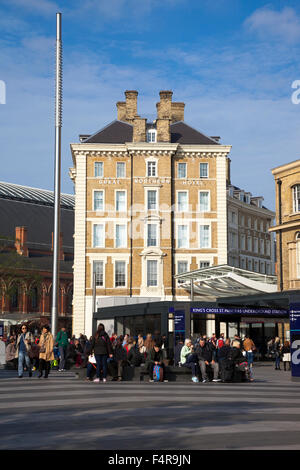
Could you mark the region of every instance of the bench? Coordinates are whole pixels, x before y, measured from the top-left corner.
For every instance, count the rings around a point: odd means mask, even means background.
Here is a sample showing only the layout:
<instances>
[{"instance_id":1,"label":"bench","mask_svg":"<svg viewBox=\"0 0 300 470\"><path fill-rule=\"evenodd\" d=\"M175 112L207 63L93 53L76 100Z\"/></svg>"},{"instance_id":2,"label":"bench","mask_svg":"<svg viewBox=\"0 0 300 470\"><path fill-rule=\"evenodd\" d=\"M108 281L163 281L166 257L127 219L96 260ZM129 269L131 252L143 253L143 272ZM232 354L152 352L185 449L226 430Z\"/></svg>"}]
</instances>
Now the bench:
<instances>
[{"instance_id":1,"label":"bench","mask_svg":"<svg viewBox=\"0 0 300 470\"><path fill-rule=\"evenodd\" d=\"M171 382L187 382L191 381L192 375L191 370L185 367L171 366L165 366L165 379ZM135 367L128 366L123 368L123 381L137 382L144 381L148 381L149 377L148 371L144 364L143 366ZM71 370L76 374L77 378L82 379L86 379L86 368L77 368L73 367L69 370ZM108 380L110 376L111 377L108 373Z\"/></svg>"}]
</instances>

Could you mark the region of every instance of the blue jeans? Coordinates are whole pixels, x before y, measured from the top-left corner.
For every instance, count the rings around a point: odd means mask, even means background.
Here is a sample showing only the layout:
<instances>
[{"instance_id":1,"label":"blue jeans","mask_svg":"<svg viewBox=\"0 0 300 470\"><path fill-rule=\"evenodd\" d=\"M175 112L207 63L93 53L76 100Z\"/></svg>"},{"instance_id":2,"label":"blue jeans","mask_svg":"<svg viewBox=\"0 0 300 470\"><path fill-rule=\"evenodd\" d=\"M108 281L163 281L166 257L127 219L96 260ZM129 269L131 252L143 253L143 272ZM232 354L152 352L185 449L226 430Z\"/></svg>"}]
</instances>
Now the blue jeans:
<instances>
[{"instance_id":1,"label":"blue jeans","mask_svg":"<svg viewBox=\"0 0 300 470\"><path fill-rule=\"evenodd\" d=\"M102 372L103 378L106 378L107 374L107 360L108 356L106 355L95 355L97 366L96 372L97 378L101 379L100 378L100 373L102 368Z\"/></svg>"},{"instance_id":2,"label":"blue jeans","mask_svg":"<svg viewBox=\"0 0 300 470\"><path fill-rule=\"evenodd\" d=\"M199 375L199 370L198 359L196 354L190 354L187 359L185 363L182 365L185 367L192 369L192 376L194 377L198 375Z\"/></svg>"},{"instance_id":3,"label":"blue jeans","mask_svg":"<svg viewBox=\"0 0 300 470\"><path fill-rule=\"evenodd\" d=\"M93 364L88 362L87 365L87 378L89 378L90 379L94 370L95 369Z\"/></svg>"},{"instance_id":4,"label":"blue jeans","mask_svg":"<svg viewBox=\"0 0 300 470\"><path fill-rule=\"evenodd\" d=\"M249 366L253 364L253 352L246 352L246 358Z\"/></svg>"},{"instance_id":5,"label":"blue jeans","mask_svg":"<svg viewBox=\"0 0 300 470\"><path fill-rule=\"evenodd\" d=\"M18 360L18 375L21 376L23 375L23 368L24 360L25 358L26 365L30 373L31 371L31 362L27 352L25 352L19 351Z\"/></svg>"},{"instance_id":6,"label":"blue jeans","mask_svg":"<svg viewBox=\"0 0 300 470\"><path fill-rule=\"evenodd\" d=\"M280 368L280 355L277 356L276 354L275 359L275 368L278 369Z\"/></svg>"},{"instance_id":7,"label":"blue jeans","mask_svg":"<svg viewBox=\"0 0 300 470\"><path fill-rule=\"evenodd\" d=\"M60 360L59 365L59 369L65 369L65 360L66 352L67 348L64 346L59 346Z\"/></svg>"}]
</instances>

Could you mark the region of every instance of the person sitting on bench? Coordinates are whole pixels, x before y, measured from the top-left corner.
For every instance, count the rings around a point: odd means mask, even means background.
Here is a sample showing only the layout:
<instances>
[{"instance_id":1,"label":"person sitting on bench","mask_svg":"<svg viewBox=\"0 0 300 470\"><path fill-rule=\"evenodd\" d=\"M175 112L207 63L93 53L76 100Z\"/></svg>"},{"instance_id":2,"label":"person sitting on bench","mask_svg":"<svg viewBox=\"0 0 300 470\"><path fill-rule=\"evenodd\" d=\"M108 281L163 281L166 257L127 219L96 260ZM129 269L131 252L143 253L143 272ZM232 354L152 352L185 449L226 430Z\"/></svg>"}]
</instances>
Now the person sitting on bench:
<instances>
[{"instance_id":1,"label":"person sitting on bench","mask_svg":"<svg viewBox=\"0 0 300 470\"><path fill-rule=\"evenodd\" d=\"M207 377L206 367L209 366L213 369L213 382L219 382L220 380L218 377L219 370L219 366L217 362L215 362L213 351L209 343L208 343L201 337L199 344L196 349L196 353L198 357L200 367L202 376L202 382L204 383L208 381L208 375Z\"/></svg>"},{"instance_id":2,"label":"person sitting on bench","mask_svg":"<svg viewBox=\"0 0 300 470\"><path fill-rule=\"evenodd\" d=\"M154 343L154 344L153 348L149 351L147 358L146 365L149 375L149 381L151 382L155 381L153 379L153 370L155 365L159 365L162 368L163 372L163 377L165 377L165 366L163 362L163 353L159 345L159 344Z\"/></svg>"},{"instance_id":3,"label":"person sitting on bench","mask_svg":"<svg viewBox=\"0 0 300 470\"><path fill-rule=\"evenodd\" d=\"M183 366L188 368L192 370L192 381L195 382L199 382L198 376L199 372L198 359L197 354L194 353L191 339L186 339L185 341L185 345L182 347L181 352L180 361L182 365Z\"/></svg>"}]
</instances>

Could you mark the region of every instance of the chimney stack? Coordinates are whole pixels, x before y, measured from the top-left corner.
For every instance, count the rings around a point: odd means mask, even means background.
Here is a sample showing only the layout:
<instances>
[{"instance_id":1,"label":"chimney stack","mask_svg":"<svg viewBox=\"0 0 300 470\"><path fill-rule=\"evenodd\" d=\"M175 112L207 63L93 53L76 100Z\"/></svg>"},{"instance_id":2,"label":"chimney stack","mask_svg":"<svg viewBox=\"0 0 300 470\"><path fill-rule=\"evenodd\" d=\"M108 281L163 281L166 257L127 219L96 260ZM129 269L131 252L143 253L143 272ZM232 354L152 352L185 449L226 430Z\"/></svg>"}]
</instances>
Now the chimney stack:
<instances>
[{"instance_id":1,"label":"chimney stack","mask_svg":"<svg viewBox=\"0 0 300 470\"><path fill-rule=\"evenodd\" d=\"M117 109L117 119L120 121L126 121L126 102L122 102L120 101L116 103Z\"/></svg>"},{"instance_id":2,"label":"chimney stack","mask_svg":"<svg viewBox=\"0 0 300 470\"><path fill-rule=\"evenodd\" d=\"M173 91L160 91L160 101L157 105L157 118L156 122L157 136L157 142L170 142L171 138L170 125L172 117L172 99Z\"/></svg>"},{"instance_id":3,"label":"chimney stack","mask_svg":"<svg viewBox=\"0 0 300 470\"><path fill-rule=\"evenodd\" d=\"M175 122L184 121L184 113L185 103L181 102L172 102L171 106L172 116L172 120L173 124Z\"/></svg>"},{"instance_id":4,"label":"chimney stack","mask_svg":"<svg viewBox=\"0 0 300 470\"><path fill-rule=\"evenodd\" d=\"M160 94L160 102L156 104L157 108L157 118L160 119L171 119L172 117L172 98L173 92L171 91L160 91L159 96Z\"/></svg>"},{"instance_id":5,"label":"chimney stack","mask_svg":"<svg viewBox=\"0 0 300 470\"><path fill-rule=\"evenodd\" d=\"M27 227L22 226L20 227L16 227L15 230L15 247L18 254L28 257L29 253L27 245Z\"/></svg>"},{"instance_id":6,"label":"chimney stack","mask_svg":"<svg viewBox=\"0 0 300 470\"><path fill-rule=\"evenodd\" d=\"M126 110L126 119L128 122L132 122L138 115L137 114L137 100L138 92L134 90L127 90L126 92L125 90L126 104L125 102Z\"/></svg>"}]
</instances>

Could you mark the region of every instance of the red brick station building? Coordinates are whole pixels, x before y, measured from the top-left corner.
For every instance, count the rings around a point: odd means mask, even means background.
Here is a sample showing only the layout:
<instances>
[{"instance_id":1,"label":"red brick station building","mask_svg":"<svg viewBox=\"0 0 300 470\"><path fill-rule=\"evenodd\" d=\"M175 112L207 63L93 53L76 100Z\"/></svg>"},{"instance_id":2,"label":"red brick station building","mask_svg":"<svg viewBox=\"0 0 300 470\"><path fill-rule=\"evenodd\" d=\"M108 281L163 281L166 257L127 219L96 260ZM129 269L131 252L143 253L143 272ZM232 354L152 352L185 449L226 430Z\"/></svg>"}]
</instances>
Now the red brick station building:
<instances>
[{"instance_id":1,"label":"red brick station building","mask_svg":"<svg viewBox=\"0 0 300 470\"><path fill-rule=\"evenodd\" d=\"M0 328L5 334L23 321L29 322L32 327L38 328L42 324L51 323L52 292L53 242L54 193L51 191L22 186L10 183L0 182ZM71 331L72 321L73 273L72 269L74 257L73 239L74 221L74 195L61 194L61 235L60 258L60 285L58 327L65 326Z\"/></svg>"}]
</instances>

